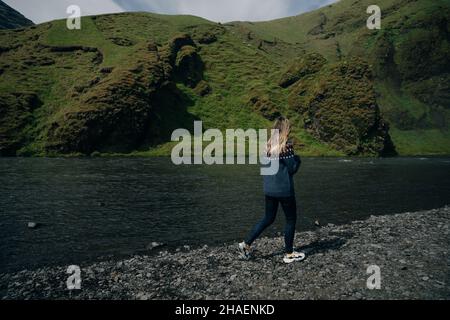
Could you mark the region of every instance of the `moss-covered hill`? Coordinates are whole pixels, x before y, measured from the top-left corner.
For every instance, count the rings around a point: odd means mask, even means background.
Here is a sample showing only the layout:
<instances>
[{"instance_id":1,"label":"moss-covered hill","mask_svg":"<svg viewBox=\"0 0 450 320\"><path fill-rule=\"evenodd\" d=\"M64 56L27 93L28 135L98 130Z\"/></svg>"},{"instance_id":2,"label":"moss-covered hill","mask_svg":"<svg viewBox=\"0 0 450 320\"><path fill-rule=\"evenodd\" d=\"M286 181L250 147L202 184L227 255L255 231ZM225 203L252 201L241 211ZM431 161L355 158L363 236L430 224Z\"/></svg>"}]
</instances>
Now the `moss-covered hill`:
<instances>
[{"instance_id":1,"label":"moss-covered hill","mask_svg":"<svg viewBox=\"0 0 450 320\"><path fill-rule=\"evenodd\" d=\"M0 155L37 155L106 153L169 154L172 143L168 142L173 128L191 128L195 119L203 120L204 128L259 128L269 126L273 118L280 114L290 117L294 123L294 138L302 153L308 155L337 155L450 154L449 111L449 6L447 1L384 0L379 2L383 15L382 30L367 30L366 25L368 1L343 0L334 5L295 17L260 23L237 22L222 25L192 16L170 16L147 13L129 13L82 18L82 30L67 30L65 21L55 21L19 30L0 31Z\"/></svg>"},{"instance_id":2,"label":"moss-covered hill","mask_svg":"<svg viewBox=\"0 0 450 320\"><path fill-rule=\"evenodd\" d=\"M13 29L23 27L32 26L33 22L25 17L21 14L0 0L0 29Z\"/></svg>"}]
</instances>

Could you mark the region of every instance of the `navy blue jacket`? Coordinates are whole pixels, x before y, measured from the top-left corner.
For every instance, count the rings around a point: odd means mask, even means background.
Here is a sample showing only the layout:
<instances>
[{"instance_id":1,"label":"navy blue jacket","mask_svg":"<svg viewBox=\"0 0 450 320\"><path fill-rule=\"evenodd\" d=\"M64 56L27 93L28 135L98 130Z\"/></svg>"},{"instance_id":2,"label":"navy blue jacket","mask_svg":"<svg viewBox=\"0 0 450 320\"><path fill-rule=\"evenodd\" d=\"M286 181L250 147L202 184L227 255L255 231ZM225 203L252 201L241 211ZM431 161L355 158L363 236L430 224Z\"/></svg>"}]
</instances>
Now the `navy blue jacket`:
<instances>
[{"instance_id":1,"label":"navy blue jacket","mask_svg":"<svg viewBox=\"0 0 450 320\"><path fill-rule=\"evenodd\" d=\"M299 156L295 155L293 148L290 144L286 151L280 154L279 159L279 168L278 172L274 175L264 175L264 191L265 195L273 197L288 197L295 196L293 176L298 171L301 164L301 160ZM270 162L278 160L275 158L270 158ZM264 167L274 164L268 164Z\"/></svg>"}]
</instances>

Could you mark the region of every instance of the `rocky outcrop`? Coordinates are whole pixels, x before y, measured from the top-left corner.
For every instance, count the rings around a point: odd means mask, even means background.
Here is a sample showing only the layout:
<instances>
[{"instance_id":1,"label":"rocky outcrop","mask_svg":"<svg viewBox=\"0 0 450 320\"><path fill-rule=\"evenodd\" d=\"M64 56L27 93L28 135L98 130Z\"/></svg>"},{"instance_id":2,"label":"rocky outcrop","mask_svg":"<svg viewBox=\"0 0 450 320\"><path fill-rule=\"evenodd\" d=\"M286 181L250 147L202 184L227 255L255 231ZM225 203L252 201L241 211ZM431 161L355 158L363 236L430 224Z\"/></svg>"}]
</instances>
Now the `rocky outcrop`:
<instances>
[{"instance_id":1,"label":"rocky outcrop","mask_svg":"<svg viewBox=\"0 0 450 320\"><path fill-rule=\"evenodd\" d=\"M96 151L112 148L118 151L137 146L146 132L151 112L151 94L162 86L165 76L157 51L141 50L141 59L128 69L115 69L102 80L92 81L87 88L83 88L82 94L78 99L79 105L64 113L49 126L47 150L61 153L80 152L86 154Z\"/></svg>"},{"instance_id":2,"label":"rocky outcrop","mask_svg":"<svg viewBox=\"0 0 450 320\"><path fill-rule=\"evenodd\" d=\"M289 98L289 104L291 108L302 114L306 129L319 139L330 144L335 148L343 151L348 155L366 154L371 155L394 155L395 151L388 132L389 128L386 122L381 117L375 94L371 69L366 62L357 58L332 64L314 73L314 76L304 76L292 86Z\"/></svg>"},{"instance_id":3,"label":"rocky outcrop","mask_svg":"<svg viewBox=\"0 0 450 320\"><path fill-rule=\"evenodd\" d=\"M203 78L204 64L198 52L197 46L189 34L182 33L175 36L161 49L160 56L164 63L165 71L169 78L169 79L177 82L181 82L194 89Z\"/></svg>"},{"instance_id":4,"label":"rocky outcrop","mask_svg":"<svg viewBox=\"0 0 450 320\"><path fill-rule=\"evenodd\" d=\"M79 92L78 104L60 115L49 127L46 148L49 153L75 153L90 154L95 151L125 152L133 150L146 142L150 143L160 138L157 134L149 141L149 132L153 132L164 124L156 119L160 118L158 112L162 98L161 93L173 96L178 96L176 87L170 85L171 74L166 71L177 70L177 64L166 66L167 60L161 58L158 48L155 44L151 43L140 49L135 56L134 63L126 68L115 68L103 74L103 78L97 77L85 86L74 90ZM178 39L170 43L170 52L174 55L183 48L184 43ZM179 112L183 113L181 105Z\"/></svg>"},{"instance_id":5,"label":"rocky outcrop","mask_svg":"<svg viewBox=\"0 0 450 320\"><path fill-rule=\"evenodd\" d=\"M126 68L114 68L93 79L87 85L74 87L74 95L78 100L77 105L61 114L58 119L50 124L48 134L46 149L49 153L75 153L90 154L97 151L110 152L128 152L134 150L144 144L152 144L164 139L162 132L169 130L162 114L170 111L162 108L170 101L173 105L174 111L179 113L179 117L187 121L190 119L185 113L183 98L177 88L173 85L173 81L181 81L188 85L195 87L202 79L203 75L200 68L201 58L197 53L193 40L187 35L181 35L174 38L161 49L154 43L149 43L142 47L134 56L134 61ZM201 92L206 95L205 90Z\"/></svg>"},{"instance_id":6,"label":"rocky outcrop","mask_svg":"<svg viewBox=\"0 0 450 320\"><path fill-rule=\"evenodd\" d=\"M349 300L372 299L448 299L450 292L449 273L450 207L440 209L387 216L373 216L365 221L356 221L342 226L328 225L313 231L297 233L295 243L296 250L306 252L306 260L288 265L282 263L284 238L261 238L256 241L256 250L249 261L240 260L236 252L236 243L215 247L204 247L191 249L187 246L168 251L162 247L157 255L139 256L119 261L110 259L99 263L88 263L81 265L81 290L67 291L67 266L42 268L34 271L27 270L10 274L0 274L0 299L130 299L134 300L187 299L285 299L289 300L320 299L345 299ZM370 290L367 286L368 279L373 273L371 266L379 266L381 278L380 289ZM153 253L155 249L151 246L148 250Z\"/></svg>"},{"instance_id":7,"label":"rocky outcrop","mask_svg":"<svg viewBox=\"0 0 450 320\"><path fill-rule=\"evenodd\" d=\"M203 78L204 65L202 60L197 52L196 47L188 45L181 47L177 54L175 62L174 75L175 79L179 80L188 86L194 88Z\"/></svg>"}]
</instances>

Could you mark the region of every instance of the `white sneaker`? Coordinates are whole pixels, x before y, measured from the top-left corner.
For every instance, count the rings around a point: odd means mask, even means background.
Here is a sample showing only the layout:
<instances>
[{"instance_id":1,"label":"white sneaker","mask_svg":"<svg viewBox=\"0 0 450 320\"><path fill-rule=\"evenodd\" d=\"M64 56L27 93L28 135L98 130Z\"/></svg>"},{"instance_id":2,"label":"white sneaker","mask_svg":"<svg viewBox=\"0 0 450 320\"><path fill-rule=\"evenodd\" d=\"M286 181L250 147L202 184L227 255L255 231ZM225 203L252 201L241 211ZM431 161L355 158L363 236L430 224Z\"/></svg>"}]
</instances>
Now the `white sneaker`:
<instances>
[{"instance_id":1,"label":"white sneaker","mask_svg":"<svg viewBox=\"0 0 450 320\"><path fill-rule=\"evenodd\" d=\"M252 251L250 247L247 246L245 242L240 242L238 246L238 250L241 258L246 259L248 260L251 256Z\"/></svg>"},{"instance_id":2,"label":"white sneaker","mask_svg":"<svg viewBox=\"0 0 450 320\"><path fill-rule=\"evenodd\" d=\"M286 254L283 259L283 262L287 264L293 263L294 262L298 262L304 260L306 256L305 255L304 253L300 252L295 252L295 251L291 254Z\"/></svg>"}]
</instances>

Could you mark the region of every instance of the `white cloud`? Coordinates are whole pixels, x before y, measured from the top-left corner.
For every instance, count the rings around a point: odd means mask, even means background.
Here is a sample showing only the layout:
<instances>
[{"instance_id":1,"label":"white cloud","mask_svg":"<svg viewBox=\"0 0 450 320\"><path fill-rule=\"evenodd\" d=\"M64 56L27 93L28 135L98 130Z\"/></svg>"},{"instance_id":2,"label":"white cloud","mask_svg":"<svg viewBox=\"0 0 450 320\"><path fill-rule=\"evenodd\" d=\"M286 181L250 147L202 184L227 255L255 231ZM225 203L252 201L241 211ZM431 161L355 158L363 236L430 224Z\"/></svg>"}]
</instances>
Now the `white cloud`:
<instances>
[{"instance_id":1,"label":"white cloud","mask_svg":"<svg viewBox=\"0 0 450 320\"><path fill-rule=\"evenodd\" d=\"M286 15L289 8L287 1L259 0L230 0L222 1L200 0L192 0L188 1L172 1L174 10L178 13L185 14L190 14L200 16L213 21L218 21L222 22L240 20L265 20L280 17ZM153 1L154 2L167 2L163 0Z\"/></svg>"},{"instance_id":2,"label":"white cloud","mask_svg":"<svg viewBox=\"0 0 450 320\"><path fill-rule=\"evenodd\" d=\"M316 1L306 0L130 0L113 0L127 10L136 10L148 11L171 14L189 14L203 17L209 20L219 22L240 21L254 21L267 20L284 17L297 14L305 11L305 8L315 4L318 6L325 1L329 2L337 0L320 0Z\"/></svg>"},{"instance_id":3,"label":"white cloud","mask_svg":"<svg viewBox=\"0 0 450 320\"><path fill-rule=\"evenodd\" d=\"M69 15L66 12L68 6L73 5L78 5L81 9L81 15L90 15L106 13L114 13L123 11L122 7L117 4L112 0L2 0L7 4L34 22L39 23L57 19L65 18Z\"/></svg>"},{"instance_id":4,"label":"white cloud","mask_svg":"<svg viewBox=\"0 0 450 320\"><path fill-rule=\"evenodd\" d=\"M199 16L216 22L243 21L257 21L274 19L293 15L312 10L324 5L337 1L338 0L223 0L3 0L9 5L17 10L36 23L67 17L66 8L70 5L77 5L81 7L82 15L88 15L121 12L126 11L149 11L158 13L175 14L189 14Z\"/></svg>"},{"instance_id":5,"label":"white cloud","mask_svg":"<svg viewBox=\"0 0 450 320\"><path fill-rule=\"evenodd\" d=\"M250 20L255 21L272 19L288 15L289 8L286 3L276 1L250 0L246 1L238 0L229 0L225 2L220 2L220 4L216 6L214 12L212 6L208 9L201 5L201 2L204 2L208 0L197 0L205 17L208 15L208 12L212 12L211 19L215 21L246 20ZM186 7L186 3L185 1L183 10L189 11L189 7ZM235 9L239 7L239 11Z\"/></svg>"}]
</instances>

